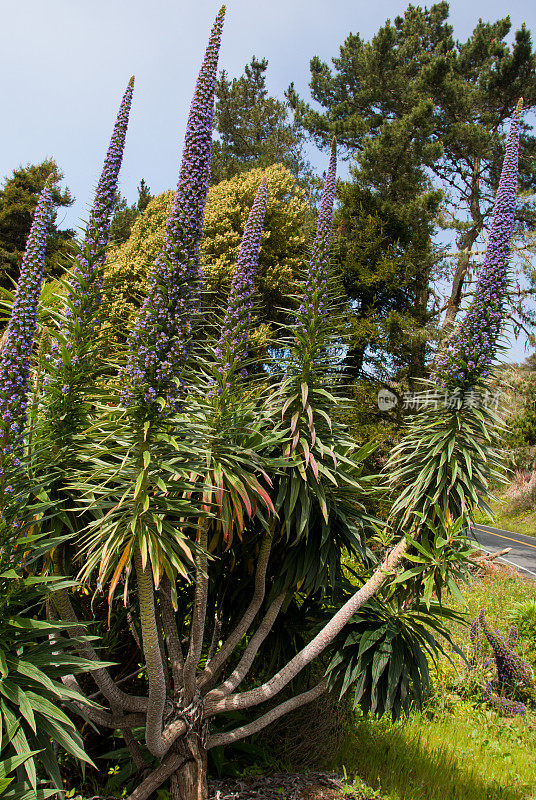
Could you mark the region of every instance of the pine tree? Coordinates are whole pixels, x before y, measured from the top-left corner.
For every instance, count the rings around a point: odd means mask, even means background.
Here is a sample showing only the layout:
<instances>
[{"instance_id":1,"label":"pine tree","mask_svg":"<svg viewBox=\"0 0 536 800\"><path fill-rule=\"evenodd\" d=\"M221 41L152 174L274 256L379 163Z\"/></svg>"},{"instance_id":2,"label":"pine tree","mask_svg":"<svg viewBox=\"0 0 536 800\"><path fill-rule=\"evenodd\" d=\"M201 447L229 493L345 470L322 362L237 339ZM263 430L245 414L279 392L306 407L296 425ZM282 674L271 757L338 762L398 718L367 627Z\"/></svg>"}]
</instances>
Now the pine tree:
<instances>
[{"instance_id":1,"label":"pine tree","mask_svg":"<svg viewBox=\"0 0 536 800\"><path fill-rule=\"evenodd\" d=\"M302 154L303 136L289 117L289 110L286 103L268 95L266 84L267 59L257 59L254 55L250 64L246 65L242 76L230 80L224 70L220 73L216 86L215 129L220 138L213 143L211 163L211 174L213 183L229 179L235 175L255 167L265 167L275 163L281 163L289 169L295 177L305 180L310 179L310 170Z\"/></svg>"},{"instance_id":2,"label":"pine tree","mask_svg":"<svg viewBox=\"0 0 536 800\"><path fill-rule=\"evenodd\" d=\"M110 228L110 241L114 244L118 245L127 241L130 236L133 224L141 213L143 212L152 198L153 197L148 186L143 178L137 188L138 194L138 201L129 206L127 199L118 192L116 198L113 217Z\"/></svg>"},{"instance_id":3,"label":"pine tree","mask_svg":"<svg viewBox=\"0 0 536 800\"><path fill-rule=\"evenodd\" d=\"M137 210L139 213L143 213L153 196L151 193L150 188L145 182L144 178L142 178L137 188L138 193Z\"/></svg>"},{"instance_id":4,"label":"pine tree","mask_svg":"<svg viewBox=\"0 0 536 800\"><path fill-rule=\"evenodd\" d=\"M436 239L440 226L456 234L460 256L448 269L453 284L447 306L447 322L455 318L462 301L462 291L471 263L471 251L490 218L504 150L504 129L521 95L526 109L536 106L536 60L529 31L524 27L516 33L513 47L504 41L512 26L508 17L493 23L479 22L466 42L455 43L448 20L449 4L443 1L426 9L410 5L404 14L386 22L368 43L355 34L349 34L331 68L317 57L311 60L311 95L323 110L319 113L298 97L291 84L288 96L299 123L318 144L326 147L334 134L353 159L352 183L343 193L343 232L351 236L343 248L351 252L360 218L373 214L383 232L396 231L396 237L386 240L387 251L380 249L376 261L366 267L380 282L382 259L392 247L402 248L400 285L413 288L402 311L414 319L414 344L405 367L412 374L423 374L426 360L425 340L442 304L434 301L434 282L440 270L445 273ZM361 320L399 305L396 290L390 298L380 298L360 276L363 264L345 261L343 272L350 300L355 301ZM531 160L536 152L536 143L526 124L522 126L520 148L520 190L533 191L536 186ZM518 230L532 223L535 211L527 201L518 209ZM359 352L352 366L359 373L362 356Z\"/></svg>"}]
</instances>

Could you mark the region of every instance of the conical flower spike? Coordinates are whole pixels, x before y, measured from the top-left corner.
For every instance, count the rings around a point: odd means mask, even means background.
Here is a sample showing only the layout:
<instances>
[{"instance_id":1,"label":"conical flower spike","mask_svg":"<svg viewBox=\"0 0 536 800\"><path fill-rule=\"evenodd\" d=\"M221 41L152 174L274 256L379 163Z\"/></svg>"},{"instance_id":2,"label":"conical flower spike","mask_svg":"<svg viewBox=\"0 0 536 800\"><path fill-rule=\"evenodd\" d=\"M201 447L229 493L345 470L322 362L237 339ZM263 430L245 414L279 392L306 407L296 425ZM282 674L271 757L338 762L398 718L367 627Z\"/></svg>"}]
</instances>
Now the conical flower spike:
<instances>
[{"instance_id":1,"label":"conical flower spike","mask_svg":"<svg viewBox=\"0 0 536 800\"><path fill-rule=\"evenodd\" d=\"M333 139L329 166L325 182L318 219L316 234L312 249L312 254L306 277L305 291L299 315L306 318L305 324L315 319L325 311L327 304L329 269L329 260L331 243L334 201L336 186L336 140Z\"/></svg>"},{"instance_id":2,"label":"conical flower spike","mask_svg":"<svg viewBox=\"0 0 536 800\"><path fill-rule=\"evenodd\" d=\"M484 262L472 303L464 317L446 342L436 361L435 377L440 385L465 390L477 384L481 378L486 378L496 354L497 344L502 328L508 278L508 262L510 241L514 225L518 170L519 130L519 116L523 102L520 100L513 117L506 146L506 151L496 197L490 234Z\"/></svg>"},{"instance_id":3,"label":"conical flower spike","mask_svg":"<svg viewBox=\"0 0 536 800\"><path fill-rule=\"evenodd\" d=\"M197 279L199 275L199 244L202 232L204 208L207 199L213 126L214 100L218 60L225 9L224 5L216 18L196 85L188 120L179 179L171 212L166 224L166 232L162 250L156 259L156 272L159 277L172 267L183 280ZM174 273L169 277L176 278Z\"/></svg>"},{"instance_id":4,"label":"conical flower spike","mask_svg":"<svg viewBox=\"0 0 536 800\"><path fill-rule=\"evenodd\" d=\"M6 458L19 450L26 422L27 395L29 387L31 354L37 323L37 312L44 275L47 236L52 214L52 193L49 177L40 195L23 257L11 315L0 356L0 487L6 474Z\"/></svg>"},{"instance_id":5,"label":"conical flower spike","mask_svg":"<svg viewBox=\"0 0 536 800\"><path fill-rule=\"evenodd\" d=\"M112 213L116 196L119 173L122 161L134 85L134 76L129 82L121 102L110 143L96 191L83 243L77 248L68 288L69 292L65 326L62 337L64 341L61 354L58 343L53 341L48 359L49 373L45 379L49 402L55 407L49 414L50 422L56 430L56 440L65 437L67 430L76 428L79 423L79 413L84 391L95 372L96 329L101 300L101 287Z\"/></svg>"},{"instance_id":6,"label":"conical flower spike","mask_svg":"<svg viewBox=\"0 0 536 800\"><path fill-rule=\"evenodd\" d=\"M125 370L125 377L130 385L124 394L125 401L151 405L159 396L172 407L177 393L175 381L187 357L192 323L191 319L196 295L196 283L199 277L199 244L202 231L204 209L207 197L213 121L214 99L218 58L225 8L223 6L215 21L196 86L188 120L180 176L171 212L167 222L163 247L155 262L149 284L149 291L129 341L130 349L129 362Z\"/></svg>"},{"instance_id":7,"label":"conical flower spike","mask_svg":"<svg viewBox=\"0 0 536 800\"><path fill-rule=\"evenodd\" d=\"M134 85L134 76L129 82L121 103L103 168L96 191L94 202L86 232L83 248L77 258L71 285L73 316L80 319L84 330L97 313L101 302L101 290L103 275L102 268L105 261L105 249L108 241L111 219L116 196L119 173L122 161Z\"/></svg>"},{"instance_id":8,"label":"conical flower spike","mask_svg":"<svg viewBox=\"0 0 536 800\"><path fill-rule=\"evenodd\" d=\"M228 304L216 353L222 362L220 369L222 376L230 368L232 363L238 363L247 358L247 350L257 268L267 200L267 189L263 180L258 189L245 228L241 244L235 273L232 281Z\"/></svg>"}]
</instances>

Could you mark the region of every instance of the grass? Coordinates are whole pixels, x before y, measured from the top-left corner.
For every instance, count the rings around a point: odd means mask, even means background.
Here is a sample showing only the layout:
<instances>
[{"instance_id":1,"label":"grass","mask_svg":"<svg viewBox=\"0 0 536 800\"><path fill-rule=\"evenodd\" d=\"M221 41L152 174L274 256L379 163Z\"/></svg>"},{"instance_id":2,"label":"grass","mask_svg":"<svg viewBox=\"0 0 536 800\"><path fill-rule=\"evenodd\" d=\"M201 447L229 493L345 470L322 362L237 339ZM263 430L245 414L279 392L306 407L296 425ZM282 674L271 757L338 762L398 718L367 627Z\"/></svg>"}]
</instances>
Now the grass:
<instances>
[{"instance_id":1,"label":"grass","mask_svg":"<svg viewBox=\"0 0 536 800\"><path fill-rule=\"evenodd\" d=\"M507 502L503 500L498 500L490 504L493 511L493 516L481 513L474 516L477 523L492 526L513 532L534 536L536 537L536 509L513 512L509 510Z\"/></svg>"},{"instance_id":2,"label":"grass","mask_svg":"<svg viewBox=\"0 0 536 800\"><path fill-rule=\"evenodd\" d=\"M457 670L446 661L442 664L434 682L433 695L422 713L414 712L410 718L393 724L390 720L371 721L358 717L338 756L336 767L358 775L371 786L381 789L384 800L536 800L536 713L511 719L500 716L481 701L478 690L471 691L461 662ZM514 575L503 574L474 580L464 588L468 620L472 619L484 607L489 621L495 627L506 629L508 625L508 610L513 603L532 599L536 591L536 584ZM469 647L468 628L459 626L454 632L457 643L464 651Z\"/></svg>"},{"instance_id":3,"label":"grass","mask_svg":"<svg viewBox=\"0 0 536 800\"><path fill-rule=\"evenodd\" d=\"M466 707L455 713L442 714L440 718L430 720L424 715L416 714L408 720L394 725L386 721L374 722L362 720L346 742L340 757L348 772L356 772L370 785L381 788L385 800L500 800L534 800L536 796L536 735L525 717L507 726L493 711L484 711Z\"/></svg>"}]
</instances>

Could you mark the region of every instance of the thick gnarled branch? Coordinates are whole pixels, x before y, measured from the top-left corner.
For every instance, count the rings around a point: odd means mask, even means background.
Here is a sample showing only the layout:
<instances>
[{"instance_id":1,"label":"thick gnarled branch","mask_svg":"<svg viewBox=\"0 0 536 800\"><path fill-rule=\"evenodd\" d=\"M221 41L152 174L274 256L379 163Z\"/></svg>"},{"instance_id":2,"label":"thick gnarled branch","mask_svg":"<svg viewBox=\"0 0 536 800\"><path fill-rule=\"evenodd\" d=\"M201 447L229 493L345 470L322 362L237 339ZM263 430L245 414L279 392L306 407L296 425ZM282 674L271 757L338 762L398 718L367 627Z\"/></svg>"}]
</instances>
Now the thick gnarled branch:
<instances>
[{"instance_id":1,"label":"thick gnarled branch","mask_svg":"<svg viewBox=\"0 0 536 800\"><path fill-rule=\"evenodd\" d=\"M264 600L266 589L266 576L272 541L271 533L266 533L262 539L255 577L254 593L251 602L242 617L220 649L208 663L198 682L200 690L204 694L210 689L237 645L246 634L261 607Z\"/></svg>"},{"instance_id":2,"label":"thick gnarled branch","mask_svg":"<svg viewBox=\"0 0 536 800\"><path fill-rule=\"evenodd\" d=\"M159 787L174 773L178 770L186 763L186 759L181 755L177 753L171 753L160 765L157 769L152 772L129 796L126 800L148 800Z\"/></svg>"},{"instance_id":3,"label":"thick gnarled branch","mask_svg":"<svg viewBox=\"0 0 536 800\"><path fill-rule=\"evenodd\" d=\"M326 688L326 682L322 681L313 688L284 702L272 709L268 712L250 723L230 731L214 735L208 739L207 749L219 746L227 745L257 733L281 717L316 699L322 695Z\"/></svg>"},{"instance_id":4,"label":"thick gnarled branch","mask_svg":"<svg viewBox=\"0 0 536 800\"><path fill-rule=\"evenodd\" d=\"M179 634L176 622L176 618L171 598L171 585L169 579L166 574L162 579L159 591L162 621L164 631L166 648L169 657L174 689L176 693L182 688L183 680L184 659L181 647Z\"/></svg>"},{"instance_id":5,"label":"thick gnarled branch","mask_svg":"<svg viewBox=\"0 0 536 800\"><path fill-rule=\"evenodd\" d=\"M89 642L83 640L87 634L76 616L66 590L60 590L55 592L52 599L58 615L62 621L70 622L70 627L66 630L75 640L75 646L81 656L89 660L98 662L99 658L97 653ZM90 672L100 691L111 705L126 711L145 712L148 704L146 698L126 694L118 688L106 668L102 667Z\"/></svg>"},{"instance_id":6,"label":"thick gnarled branch","mask_svg":"<svg viewBox=\"0 0 536 800\"><path fill-rule=\"evenodd\" d=\"M272 628L275 621L283 604L286 594L282 593L273 601L257 630L249 642L239 663L233 672L225 682L218 687L207 694L206 700L216 700L227 696L238 687L247 675L262 644Z\"/></svg>"},{"instance_id":7,"label":"thick gnarled branch","mask_svg":"<svg viewBox=\"0 0 536 800\"><path fill-rule=\"evenodd\" d=\"M360 608L380 590L393 570L397 567L407 548L408 542L404 536L397 544L365 583L342 607L310 642L275 675L266 683L249 691L232 695L216 701L206 701L206 715L211 716L233 710L243 710L267 701L278 694L299 672L324 651L355 613Z\"/></svg>"},{"instance_id":8,"label":"thick gnarled branch","mask_svg":"<svg viewBox=\"0 0 536 800\"><path fill-rule=\"evenodd\" d=\"M201 656L206 618L209 579L207 569L208 557L207 553L208 537L207 525L205 520L200 520L199 527L198 543L199 547L196 557L196 581L194 602L192 614L190 637L188 650L184 665L183 676L184 689L183 693L184 704L188 705L192 702L196 688L196 671Z\"/></svg>"},{"instance_id":9,"label":"thick gnarled branch","mask_svg":"<svg viewBox=\"0 0 536 800\"><path fill-rule=\"evenodd\" d=\"M134 561L137 577L143 649L146 663L149 686L149 694L146 719L145 734L147 747L152 754L158 757L164 756L168 749L162 739L163 717L167 695L163 661L156 618L152 572L149 563L143 566L142 558L139 548L135 548Z\"/></svg>"}]
</instances>

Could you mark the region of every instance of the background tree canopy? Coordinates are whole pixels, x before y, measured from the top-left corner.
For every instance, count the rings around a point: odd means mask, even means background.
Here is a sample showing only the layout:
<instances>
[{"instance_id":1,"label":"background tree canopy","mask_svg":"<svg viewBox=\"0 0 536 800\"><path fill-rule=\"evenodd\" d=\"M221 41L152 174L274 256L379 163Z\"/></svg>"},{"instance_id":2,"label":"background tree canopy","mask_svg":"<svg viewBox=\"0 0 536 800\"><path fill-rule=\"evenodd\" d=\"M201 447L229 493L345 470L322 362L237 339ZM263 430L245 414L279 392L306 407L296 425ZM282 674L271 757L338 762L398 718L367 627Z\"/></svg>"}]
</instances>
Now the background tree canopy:
<instances>
[{"instance_id":1,"label":"background tree canopy","mask_svg":"<svg viewBox=\"0 0 536 800\"><path fill-rule=\"evenodd\" d=\"M536 105L536 59L529 32L523 25L511 47L506 40L511 28L509 16L491 23L480 21L466 42L455 42L448 20L449 4L443 1L428 8L409 6L404 15L388 21L368 43L357 34L349 34L330 66L315 56L311 61L311 96L322 108L320 112L299 98L292 85L287 93L300 125L319 146L326 147L335 133L351 162L351 179L340 193L341 268L354 318L355 337L346 362L352 375L374 374L381 378L423 375L431 351L425 340L432 341L446 301L447 321L454 319L462 303L464 287L474 265L473 247L487 230L504 151L504 128L521 96L527 111ZM534 227L534 205L536 140L526 123L522 125L520 144L520 199L517 214L517 235L523 235ZM445 259L445 243L455 239L458 248L452 259ZM527 319L527 307L518 307L521 318Z\"/></svg>"},{"instance_id":2,"label":"background tree canopy","mask_svg":"<svg viewBox=\"0 0 536 800\"><path fill-rule=\"evenodd\" d=\"M244 227L259 184L264 178L267 188L266 222L259 257L258 288L260 299L259 314L267 321L277 316L277 307L285 293L292 291L308 249L308 230L313 221L313 214L305 193L289 170L284 165L274 164L265 169L255 168L211 187L205 209L204 232L200 247L202 269L206 279L207 288L222 295L227 292L236 263ZM134 223L130 237L123 245L112 250L107 261L105 284L107 288L107 315L124 321L139 305L151 266L163 241L165 223L171 208L173 194L171 190L154 198Z\"/></svg>"},{"instance_id":3,"label":"background tree canopy","mask_svg":"<svg viewBox=\"0 0 536 800\"><path fill-rule=\"evenodd\" d=\"M143 178L137 188L138 194L138 199L136 203L129 205L127 199L118 192L114 211L110 227L110 241L115 244L122 244L129 238L134 222L145 209L152 198L153 197L148 186Z\"/></svg>"},{"instance_id":4,"label":"background tree canopy","mask_svg":"<svg viewBox=\"0 0 536 800\"><path fill-rule=\"evenodd\" d=\"M250 64L246 65L242 76L230 80L225 71L221 71L216 86L215 131L220 137L213 142L211 160L211 179L214 184L254 167L265 167L275 163L280 163L287 167L301 183L311 184L313 177L310 167L302 154L304 134L289 117L289 106L284 101L268 96L265 83L268 60L252 57Z\"/></svg>"}]
</instances>

